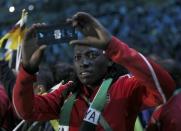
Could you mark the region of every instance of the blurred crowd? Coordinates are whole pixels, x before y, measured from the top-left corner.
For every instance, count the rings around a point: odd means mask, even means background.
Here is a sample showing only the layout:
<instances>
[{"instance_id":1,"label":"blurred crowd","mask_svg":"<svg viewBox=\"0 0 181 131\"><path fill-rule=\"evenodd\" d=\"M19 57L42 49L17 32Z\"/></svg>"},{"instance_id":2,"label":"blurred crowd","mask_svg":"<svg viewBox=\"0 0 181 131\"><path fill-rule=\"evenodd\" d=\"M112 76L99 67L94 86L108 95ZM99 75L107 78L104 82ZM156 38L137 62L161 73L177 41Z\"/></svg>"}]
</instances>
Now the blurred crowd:
<instances>
[{"instance_id":1,"label":"blurred crowd","mask_svg":"<svg viewBox=\"0 0 181 131\"><path fill-rule=\"evenodd\" d=\"M180 34L181 36L181 3L179 0L165 1L140 1L138 0L129 2L127 1L118 1L114 0L108 1L101 0L93 2L93 1L67 1L66 3L63 1L52 1L48 0L42 1L34 1L24 0L26 1L17 0L16 5L21 7L20 9L34 3L35 8L33 11L29 11L29 19L28 24L39 22L45 22L53 24L57 24L58 22L63 20L78 11L85 11L90 13L97 17L101 22L106 27L116 36L124 41L132 47L135 48L146 55L154 54L158 55L163 59L167 58L171 58L175 60L180 63L181 57L180 49L181 45L180 43L181 39ZM46 54L45 61L50 63L54 63L58 59L62 60L61 56L57 54L62 47L59 45L54 46L50 47ZM2 18L0 22L1 26L1 36L4 34L8 27L5 23L10 23L10 19L4 20ZM16 13L19 13L20 11L13 14L4 16L5 15L0 15L3 17L11 17L11 18L15 17L17 22L17 17ZM2 2L2 7L10 5L9 1ZM72 58L70 56L68 60L64 60L70 62ZM64 52L68 52L69 48L63 50Z\"/></svg>"},{"instance_id":2,"label":"blurred crowd","mask_svg":"<svg viewBox=\"0 0 181 131\"><path fill-rule=\"evenodd\" d=\"M173 59L180 64L181 56L180 50L181 48L181 36L180 38L181 32L181 2L179 1L172 1L168 2L164 2L159 5L154 4L152 5L146 5L141 2L139 3L128 6L126 3L119 3L119 8L117 8L116 4L111 4L108 2L101 5L99 9L96 5L93 5L84 9L86 7L82 7L83 9L90 12L99 18L99 19L108 29L111 32L116 36L126 42L130 46L138 50L146 55L154 54L159 56L164 59L169 58ZM56 49L52 47L50 50L53 52L57 52L53 50L55 50L61 46L56 46ZM76 8L71 12L71 8L67 14L76 11ZM94 6L93 10L91 7Z\"/></svg>"}]
</instances>

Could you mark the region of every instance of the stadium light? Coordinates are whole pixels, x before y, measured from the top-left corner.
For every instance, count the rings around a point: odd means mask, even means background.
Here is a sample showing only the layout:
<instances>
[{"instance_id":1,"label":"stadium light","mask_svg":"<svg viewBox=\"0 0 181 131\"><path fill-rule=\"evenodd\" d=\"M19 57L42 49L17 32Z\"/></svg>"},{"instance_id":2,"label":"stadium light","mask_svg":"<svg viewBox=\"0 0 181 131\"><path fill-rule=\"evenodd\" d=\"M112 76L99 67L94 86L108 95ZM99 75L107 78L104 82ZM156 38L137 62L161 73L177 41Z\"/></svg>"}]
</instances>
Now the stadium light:
<instances>
[{"instance_id":1,"label":"stadium light","mask_svg":"<svg viewBox=\"0 0 181 131\"><path fill-rule=\"evenodd\" d=\"M15 7L14 6L10 6L9 8L9 12L11 12L11 13L15 11Z\"/></svg>"}]
</instances>

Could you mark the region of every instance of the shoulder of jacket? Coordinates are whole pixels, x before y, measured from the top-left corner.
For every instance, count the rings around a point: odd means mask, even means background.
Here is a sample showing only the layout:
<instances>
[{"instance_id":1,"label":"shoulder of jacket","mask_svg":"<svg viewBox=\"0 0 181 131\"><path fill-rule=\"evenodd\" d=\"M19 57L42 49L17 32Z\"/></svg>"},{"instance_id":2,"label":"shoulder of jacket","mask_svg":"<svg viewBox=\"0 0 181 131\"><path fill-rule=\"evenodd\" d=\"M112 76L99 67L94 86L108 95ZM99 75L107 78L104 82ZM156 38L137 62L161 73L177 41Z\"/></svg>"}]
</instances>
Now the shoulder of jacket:
<instances>
[{"instance_id":1,"label":"shoulder of jacket","mask_svg":"<svg viewBox=\"0 0 181 131\"><path fill-rule=\"evenodd\" d=\"M129 74L125 74L125 75L119 77L119 79L127 79L134 78L134 77L130 72Z\"/></svg>"}]
</instances>

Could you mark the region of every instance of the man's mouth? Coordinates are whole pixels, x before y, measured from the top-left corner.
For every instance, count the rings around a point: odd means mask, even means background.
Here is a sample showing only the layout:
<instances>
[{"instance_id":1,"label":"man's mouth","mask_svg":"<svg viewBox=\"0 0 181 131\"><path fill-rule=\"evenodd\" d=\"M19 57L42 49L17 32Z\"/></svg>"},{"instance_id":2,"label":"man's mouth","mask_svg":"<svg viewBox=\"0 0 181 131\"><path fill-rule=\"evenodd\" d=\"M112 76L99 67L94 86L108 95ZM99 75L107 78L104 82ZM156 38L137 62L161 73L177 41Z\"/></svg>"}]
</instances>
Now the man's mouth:
<instances>
[{"instance_id":1,"label":"man's mouth","mask_svg":"<svg viewBox=\"0 0 181 131\"><path fill-rule=\"evenodd\" d=\"M91 75L91 73L86 71L85 72L81 72L80 75L82 77L87 77Z\"/></svg>"}]
</instances>

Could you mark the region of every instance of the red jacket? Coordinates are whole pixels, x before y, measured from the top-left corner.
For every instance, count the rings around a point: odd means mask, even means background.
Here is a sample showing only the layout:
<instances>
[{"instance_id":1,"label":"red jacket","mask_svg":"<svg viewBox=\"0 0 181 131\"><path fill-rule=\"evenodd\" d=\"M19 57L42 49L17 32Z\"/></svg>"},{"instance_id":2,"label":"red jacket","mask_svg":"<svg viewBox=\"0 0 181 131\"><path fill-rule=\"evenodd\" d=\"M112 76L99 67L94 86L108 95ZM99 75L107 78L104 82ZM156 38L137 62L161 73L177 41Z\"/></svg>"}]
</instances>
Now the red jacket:
<instances>
[{"instance_id":1,"label":"red jacket","mask_svg":"<svg viewBox=\"0 0 181 131\"><path fill-rule=\"evenodd\" d=\"M4 87L0 85L0 127L2 127L8 131L10 131L14 128L16 123L18 119L14 112L13 107L8 97L7 93L4 88Z\"/></svg>"},{"instance_id":2,"label":"red jacket","mask_svg":"<svg viewBox=\"0 0 181 131\"><path fill-rule=\"evenodd\" d=\"M0 85L0 122L2 123L4 120L6 115L9 108L10 102L6 92L3 86Z\"/></svg>"},{"instance_id":3,"label":"red jacket","mask_svg":"<svg viewBox=\"0 0 181 131\"><path fill-rule=\"evenodd\" d=\"M154 112L152 116L149 124L148 125L147 130L150 131L181 131L181 93L180 93L175 96L172 97L166 104L162 106Z\"/></svg>"},{"instance_id":4,"label":"red jacket","mask_svg":"<svg viewBox=\"0 0 181 131\"><path fill-rule=\"evenodd\" d=\"M109 89L108 93L110 97L110 100L104 108L103 115L113 130L118 131L131 131L133 130L136 117L139 111L146 108L156 106L163 102L161 97L157 90L151 73L148 65L141 55L135 50L130 48L125 44L113 36L112 39L108 46L106 50L106 56L111 59L115 62L122 65L128 69L134 76L125 75L120 77L117 81L115 81ZM27 120L44 120L55 119L59 118L59 113L60 109L63 104L64 100L60 93L69 86L69 83L65 85L51 93L42 96L33 94L33 84L36 80L35 75L31 75L26 72L22 67L17 78L17 79L13 93L13 99L14 105L18 114L23 118ZM76 131L79 127L88 108L88 107L84 99L80 96L78 96L72 110L70 124L70 131ZM169 74L164 70L153 62L150 62L157 76L159 82L162 88L164 94L168 97L172 94L175 85ZM92 101L99 87L96 87L93 93L89 94L85 87L80 87L83 94L90 98ZM98 124L97 129L100 131L104 129Z\"/></svg>"}]
</instances>

